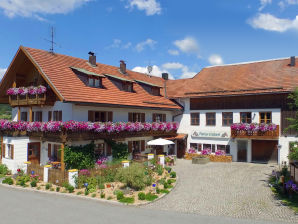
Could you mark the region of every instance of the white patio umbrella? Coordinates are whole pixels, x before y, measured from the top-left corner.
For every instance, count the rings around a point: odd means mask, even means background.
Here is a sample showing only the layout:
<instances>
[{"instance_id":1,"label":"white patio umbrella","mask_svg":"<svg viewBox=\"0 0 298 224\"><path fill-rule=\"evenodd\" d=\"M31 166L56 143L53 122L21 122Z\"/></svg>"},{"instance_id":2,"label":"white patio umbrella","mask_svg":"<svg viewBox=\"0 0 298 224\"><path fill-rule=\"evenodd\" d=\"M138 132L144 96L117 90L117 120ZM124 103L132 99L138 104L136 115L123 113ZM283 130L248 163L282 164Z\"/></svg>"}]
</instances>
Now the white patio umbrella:
<instances>
[{"instance_id":1,"label":"white patio umbrella","mask_svg":"<svg viewBox=\"0 0 298 224\"><path fill-rule=\"evenodd\" d=\"M148 145L156 145L163 146L168 145L175 144L175 143L169 140L164 139L160 138L156 139L155 139L147 142Z\"/></svg>"}]
</instances>

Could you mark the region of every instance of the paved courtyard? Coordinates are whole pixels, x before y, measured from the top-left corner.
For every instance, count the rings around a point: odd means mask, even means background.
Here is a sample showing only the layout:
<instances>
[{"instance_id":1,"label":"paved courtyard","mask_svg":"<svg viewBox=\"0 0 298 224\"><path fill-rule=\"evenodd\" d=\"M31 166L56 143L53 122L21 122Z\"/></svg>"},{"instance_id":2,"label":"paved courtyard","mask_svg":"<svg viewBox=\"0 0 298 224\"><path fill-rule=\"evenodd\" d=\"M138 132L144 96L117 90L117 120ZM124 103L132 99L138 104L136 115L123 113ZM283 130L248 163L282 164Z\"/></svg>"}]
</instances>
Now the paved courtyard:
<instances>
[{"instance_id":1,"label":"paved courtyard","mask_svg":"<svg viewBox=\"0 0 298 224\"><path fill-rule=\"evenodd\" d=\"M152 204L146 205L147 208L176 211L190 213L195 213L203 215L224 216L239 218L265 220L284 221L292 223L298 223L298 216L291 210L286 207L281 205L273 198L272 193L266 181L274 166L265 164L237 163L209 163L205 165L197 165L191 164L191 161L183 160L178 160L175 170L177 172L179 179L177 186L170 194L158 201Z\"/></svg>"}]
</instances>

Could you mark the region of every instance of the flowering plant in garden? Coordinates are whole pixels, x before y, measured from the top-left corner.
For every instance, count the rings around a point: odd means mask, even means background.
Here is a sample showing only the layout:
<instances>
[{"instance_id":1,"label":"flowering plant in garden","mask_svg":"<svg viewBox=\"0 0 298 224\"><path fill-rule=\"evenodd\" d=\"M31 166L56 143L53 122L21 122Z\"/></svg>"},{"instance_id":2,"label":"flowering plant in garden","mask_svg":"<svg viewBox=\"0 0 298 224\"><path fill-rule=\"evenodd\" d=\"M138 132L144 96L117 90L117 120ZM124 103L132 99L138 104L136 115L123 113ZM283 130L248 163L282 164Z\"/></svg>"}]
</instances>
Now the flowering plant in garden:
<instances>
[{"instance_id":1,"label":"flowering plant in garden","mask_svg":"<svg viewBox=\"0 0 298 224\"><path fill-rule=\"evenodd\" d=\"M27 87L11 88L10 87L7 91L7 95L22 95L31 94L29 95L41 94L46 93L47 89L45 86L40 85L37 87L32 87L34 86Z\"/></svg>"},{"instance_id":2,"label":"flowering plant in garden","mask_svg":"<svg viewBox=\"0 0 298 224\"><path fill-rule=\"evenodd\" d=\"M252 131L254 132L259 131L263 132L270 131L275 131L277 127L276 125L271 123L272 124L268 124L260 123L262 124L252 123L251 124L245 123L235 123L231 125L231 129L233 130L242 131Z\"/></svg>"},{"instance_id":3,"label":"flowering plant in garden","mask_svg":"<svg viewBox=\"0 0 298 224\"><path fill-rule=\"evenodd\" d=\"M95 122L97 123L88 122L70 121L64 122L58 121L42 122L38 122L12 121L1 119L0 122L0 131L17 131L40 132L38 131L45 132L53 132L70 131L74 132L79 131L87 131L99 133L105 132L110 133L118 133L124 131L134 132L145 131L166 131L164 132L174 131L178 129L178 123L174 122L162 123L145 123L135 122L136 123L127 122L129 123L121 122L114 123L110 122L105 123Z\"/></svg>"},{"instance_id":4,"label":"flowering plant in garden","mask_svg":"<svg viewBox=\"0 0 298 224\"><path fill-rule=\"evenodd\" d=\"M217 150L215 153L215 155L222 156L226 155L225 154L225 151L223 150Z\"/></svg>"},{"instance_id":5,"label":"flowering plant in garden","mask_svg":"<svg viewBox=\"0 0 298 224\"><path fill-rule=\"evenodd\" d=\"M104 157L99 158L96 162L97 165L102 165L107 163L108 159L109 158L102 156Z\"/></svg>"},{"instance_id":6,"label":"flowering plant in garden","mask_svg":"<svg viewBox=\"0 0 298 224\"><path fill-rule=\"evenodd\" d=\"M210 155L211 153L211 149L210 148L206 148L202 150L201 153L203 155Z\"/></svg>"},{"instance_id":7,"label":"flowering plant in garden","mask_svg":"<svg viewBox=\"0 0 298 224\"><path fill-rule=\"evenodd\" d=\"M291 180L288 181L288 183L287 181L285 185L287 190L291 190L295 192L298 192L298 186Z\"/></svg>"},{"instance_id":8,"label":"flowering plant in garden","mask_svg":"<svg viewBox=\"0 0 298 224\"><path fill-rule=\"evenodd\" d=\"M190 148L189 150L188 148L188 153L193 154L197 153L197 152L194 148Z\"/></svg>"},{"instance_id":9,"label":"flowering plant in garden","mask_svg":"<svg viewBox=\"0 0 298 224\"><path fill-rule=\"evenodd\" d=\"M89 170L87 169L83 169L79 171L79 175L89 176L90 174Z\"/></svg>"}]
</instances>

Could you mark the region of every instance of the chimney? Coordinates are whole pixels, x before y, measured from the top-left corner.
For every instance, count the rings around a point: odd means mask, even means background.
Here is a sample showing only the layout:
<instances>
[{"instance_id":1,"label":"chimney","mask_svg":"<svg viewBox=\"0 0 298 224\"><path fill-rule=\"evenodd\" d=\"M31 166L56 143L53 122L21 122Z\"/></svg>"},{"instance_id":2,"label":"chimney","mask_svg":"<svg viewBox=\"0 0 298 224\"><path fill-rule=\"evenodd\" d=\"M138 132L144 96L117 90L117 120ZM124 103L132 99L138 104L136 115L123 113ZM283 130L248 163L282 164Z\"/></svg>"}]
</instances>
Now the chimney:
<instances>
[{"instance_id":1,"label":"chimney","mask_svg":"<svg viewBox=\"0 0 298 224\"><path fill-rule=\"evenodd\" d=\"M162 73L162 77L164 80L168 80L168 73Z\"/></svg>"},{"instance_id":2,"label":"chimney","mask_svg":"<svg viewBox=\"0 0 298 224\"><path fill-rule=\"evenodd\" d=\"M165 81L164 82L164 95L166 99L167 97L167 91L166 82L168 79L168 73L162 73L162 77Z\"/></svg>"},{"instance_id":3,"label":"chimney","mask_svg":"<svg viewBox=\"0 0 298 224\"><path fill-rule=\"evenodd\" d=\"M120 60L120 71L122 74L126 74L126 62L125 64L124 60Z\"/></svg>"},{"instance_id":4,"label":"chimney","mask_svg":"<svg viewBox=\"0 0 298 224\"><path fill-rule=\"evenodd\" d=\"M293 67L296 65L295 56L291 56L290 61L290 66Z\"/></svg>"},{"instance_id":5,"label":"chimney","mask_svg":"<svg viewBox=\"0 0 298 224\"><path fill-rule=\"evenodd\" d=\"M92 53L91 51L87 54L89 54L89 62L92 66L96 66L96 57L93 51Z\"/></svg>"}]
</instances>

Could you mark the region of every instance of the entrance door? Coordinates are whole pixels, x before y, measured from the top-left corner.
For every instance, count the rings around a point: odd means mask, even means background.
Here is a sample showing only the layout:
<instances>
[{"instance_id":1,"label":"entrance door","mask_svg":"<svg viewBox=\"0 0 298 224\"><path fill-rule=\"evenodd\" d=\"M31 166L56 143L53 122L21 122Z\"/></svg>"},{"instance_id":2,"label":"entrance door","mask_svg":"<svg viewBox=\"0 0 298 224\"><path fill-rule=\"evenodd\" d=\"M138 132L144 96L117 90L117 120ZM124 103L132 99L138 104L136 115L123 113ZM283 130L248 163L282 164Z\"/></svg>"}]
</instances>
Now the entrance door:
<instances>
[{"instance_id":1,"label":"entrance door","mask_svg":"<svg viewBox=\"0 0 298 224\"><path fill-rule=\"evenodd\" d=\"M177 157L179 158L183 158L185 154L186 148L186 144L185 140L177 140Z\"/></svg>"},{"instance_id":2,"label":"entrance door","mask_svg":"<svg viewBox=\"0 0 298 224\"><path fill-rule=\"evenodd\" d=\"M33 164L40 164L40 149L41 147L40 142L36 142L32 143L28 143L28 151L27 153L28 157L28 161L29 161Z\"/></svg>"},{"instance_id":3,"label":"entrance door","mask_svg":"<svg viewBox=\"0 0 298 224\"><path fill-rule=\"evenodd\" d=\"M277 150L278 141L274 140L253 140L252 143L252 161L255 162L266 162L264 163L270 162L277 163L278 161L278 148Z\"/></svg>"},{"instance_id":4,"label":"entrance door","mask_svg":"<svg viewBox=\"0 0 298 224\"><path fill-rule=\"evenodd\" d=\"M247 162L247 148L248 142L244 140L241 140L237 141L237 161L240 162Z\"/></svg>"}]
</instances>

